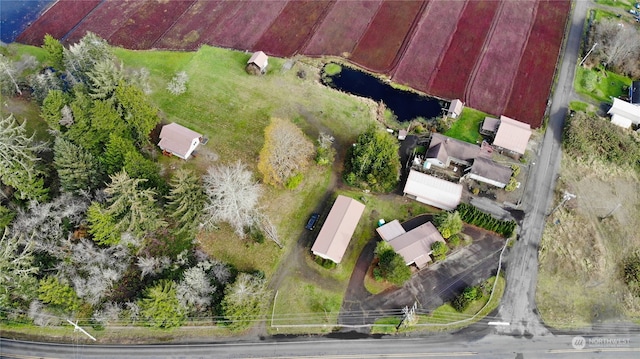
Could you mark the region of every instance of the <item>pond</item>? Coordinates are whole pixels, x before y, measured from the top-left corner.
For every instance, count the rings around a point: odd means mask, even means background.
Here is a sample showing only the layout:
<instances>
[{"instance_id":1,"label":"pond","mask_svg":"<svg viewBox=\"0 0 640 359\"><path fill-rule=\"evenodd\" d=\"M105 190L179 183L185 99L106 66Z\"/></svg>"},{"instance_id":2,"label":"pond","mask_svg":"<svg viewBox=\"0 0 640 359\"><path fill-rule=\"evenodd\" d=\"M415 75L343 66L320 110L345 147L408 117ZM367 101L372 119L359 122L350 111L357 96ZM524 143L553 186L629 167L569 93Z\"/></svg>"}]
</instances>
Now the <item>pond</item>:
<instances>
[{"instance_id":1,"label":"pond","mask_svg":"<svg viewBox=\"0 0 640 359\"><path fill-rule=\"evenodd\" d=\"M383 101L388 109L392 111L400 122L410 121L418 117L429 119L441 116L443 113L443 106L448 106L447 102L408 91L397 89L375 77L364 72L343 66L337 72L338 64L330 63L323 68L322 82L327 86L355 95L369 98L377 102ZM326 67L330 65L331 71L325 72Z\"/></svg>"}]
</instances>

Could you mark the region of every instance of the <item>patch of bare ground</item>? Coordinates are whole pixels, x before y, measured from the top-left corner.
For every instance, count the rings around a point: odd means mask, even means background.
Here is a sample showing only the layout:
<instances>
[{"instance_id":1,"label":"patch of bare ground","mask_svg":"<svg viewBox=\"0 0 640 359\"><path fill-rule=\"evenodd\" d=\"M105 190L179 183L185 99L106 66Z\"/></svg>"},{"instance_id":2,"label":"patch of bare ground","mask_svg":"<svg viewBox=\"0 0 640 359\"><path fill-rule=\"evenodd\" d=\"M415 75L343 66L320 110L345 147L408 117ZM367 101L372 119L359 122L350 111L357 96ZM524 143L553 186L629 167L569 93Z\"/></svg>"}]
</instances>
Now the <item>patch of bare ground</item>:
<instances>
[{"instance_id":1,"label":"patch of bare ground","mask_svg":"<svg viewBox=\"0 0 640 359\"><path fill-rule=\"evenodd\" d=\"M576 195L576 199L570 199L549 216L539 251L540 267L536 299L539 311L546 324L558 328L576 328L619 321L640 319L640 298L633 296L620 279L620 261L634 248L640 247L635 224L640 215L640 197L637 190L640 183L639 175L631 169L626 169L599 162L584 162L565 156L562 161L561 176L557 182L555 206L560 202L565 191Z\"/></svg>"}]
</instances>

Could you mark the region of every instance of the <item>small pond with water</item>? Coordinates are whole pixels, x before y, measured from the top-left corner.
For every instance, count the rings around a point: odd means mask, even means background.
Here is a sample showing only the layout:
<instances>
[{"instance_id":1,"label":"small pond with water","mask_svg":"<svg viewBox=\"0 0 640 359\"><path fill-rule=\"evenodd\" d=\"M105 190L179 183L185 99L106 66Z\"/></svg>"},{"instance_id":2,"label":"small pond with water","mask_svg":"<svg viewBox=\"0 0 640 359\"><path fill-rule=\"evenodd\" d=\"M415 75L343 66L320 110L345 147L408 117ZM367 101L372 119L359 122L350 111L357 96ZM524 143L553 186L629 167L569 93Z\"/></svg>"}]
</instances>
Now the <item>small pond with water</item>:
<instances>
[{"instance_id":1,"label":"small pond with water","mask_svg":"<svg viewBox=\"0 0 640 359\"><path fill-rule=\"evenodd\" d=\"M388 109L392 110L399 122L409 121L419 117L426 119L434 118L442 115L444 106L448 107L449 103L445 101L426 96L422 96L416 93L395 88L389 84L371 75L361 71L347 67L341 65L341 70L336 74L332 75L326 74L324 68L322 74L322 82L327 86L355 95L369 98L377 102L383 101ZM330 64L334 69L336 64Z\"/></svg>"}]
</instances>

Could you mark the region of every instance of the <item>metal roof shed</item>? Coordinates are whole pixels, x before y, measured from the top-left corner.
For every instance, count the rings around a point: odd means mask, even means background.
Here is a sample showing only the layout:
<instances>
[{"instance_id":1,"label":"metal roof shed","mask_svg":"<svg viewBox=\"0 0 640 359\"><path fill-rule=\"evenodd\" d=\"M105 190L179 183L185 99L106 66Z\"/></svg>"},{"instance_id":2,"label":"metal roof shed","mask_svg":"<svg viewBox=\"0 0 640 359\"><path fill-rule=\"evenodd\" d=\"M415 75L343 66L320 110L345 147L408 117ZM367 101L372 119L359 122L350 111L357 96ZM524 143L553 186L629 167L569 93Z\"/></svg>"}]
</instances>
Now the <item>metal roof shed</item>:
<instances>
[{"instance_id":1,"label":"metal roof shed","mask_svg":"<svg viewBox=\"0 0 640 359\"><path fill-rule=\"evenodd\" d=\"M420 202L439 208L447 210L452 210L456 208L461 201L462 189L462 185L454 183L441 179L413 170L411 170L408 177L406 184L403 190L404 194Z\"/></svg>"},{"instance_id":2,"label":"metal roof shed","mask_svg":"<svg viewBox=\"0 0 640 359\"><path fill-rule=\"evenodd\" d=\"M332 207L320 231L312 248L313 254L332 261L336 263L340 263L344 255L361 216L365 209L365 205L351 198L345 196L339 195Z\"/></svg>"}]
</instances>

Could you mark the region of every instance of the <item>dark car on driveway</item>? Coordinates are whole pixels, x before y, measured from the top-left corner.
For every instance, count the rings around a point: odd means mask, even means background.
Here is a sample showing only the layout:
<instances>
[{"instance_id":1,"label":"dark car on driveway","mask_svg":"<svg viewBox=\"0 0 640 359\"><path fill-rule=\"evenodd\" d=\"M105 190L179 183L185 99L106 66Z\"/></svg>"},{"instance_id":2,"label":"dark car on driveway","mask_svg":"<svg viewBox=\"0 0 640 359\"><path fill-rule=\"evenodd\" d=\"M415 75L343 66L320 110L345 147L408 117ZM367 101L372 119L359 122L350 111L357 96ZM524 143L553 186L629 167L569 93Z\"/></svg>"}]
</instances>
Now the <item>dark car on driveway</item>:
<instances>
[{"instance_id":1,"label":"dark car on driveway","mask_svg":"<svg viewBox=\"0 0 640 359\"><path fill-rule=\"evenodd\" d=\"M310 231L314 230L315 226L317 223L320 217L320 214L318 213L313 213L310 217L305 227L305 229L309 230Z\"/></svg>"}]
</instances>

